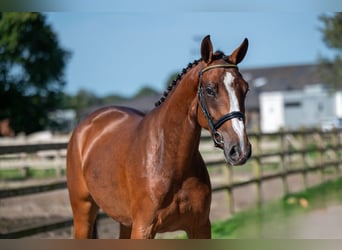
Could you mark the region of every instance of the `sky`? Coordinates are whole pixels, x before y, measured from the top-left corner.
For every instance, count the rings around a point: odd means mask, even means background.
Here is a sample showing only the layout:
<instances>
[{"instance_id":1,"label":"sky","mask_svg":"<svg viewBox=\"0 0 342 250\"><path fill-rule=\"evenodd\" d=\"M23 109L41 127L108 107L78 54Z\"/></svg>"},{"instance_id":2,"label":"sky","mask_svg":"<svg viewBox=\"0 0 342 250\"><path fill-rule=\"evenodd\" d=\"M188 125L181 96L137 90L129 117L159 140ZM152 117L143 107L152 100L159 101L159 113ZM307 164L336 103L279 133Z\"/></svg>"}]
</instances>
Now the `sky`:
<instances>
[{"instance_id":1,"label":"sky","mask_svg":"<svg viewBox=\"0 0 342 250\"><path fill-rule=\"evenodd\" d=\"M47 19L58 36L61 46L71 51L72 55L66 67L65 76L67 84L64 91L74 95L79 89L85 89L101 96L112 94L117 94L129 97L136 93L144 86L148 86L160 91L165 90L166 82L171 73L180 72L188 63L200 58L200 46L202 38L209 34L215 50L221 50L229 55L235 48L239 46L246 36L249 40L249 49L245 58L239 65L241 69L316 63L320 56L332 58L335 52L325 46L320 29L322 25L318 17L324 13L316 10L312 11L244 11L239 12L217 11L215 5L211 5L213 11L202 11L200 7L198 11L146 11L126 10L125 6L121 6L120 11L84 11L46 12ZM202 1L190 0L199 4L193 6L199 6Z\"/></svg>"}]
</instances>

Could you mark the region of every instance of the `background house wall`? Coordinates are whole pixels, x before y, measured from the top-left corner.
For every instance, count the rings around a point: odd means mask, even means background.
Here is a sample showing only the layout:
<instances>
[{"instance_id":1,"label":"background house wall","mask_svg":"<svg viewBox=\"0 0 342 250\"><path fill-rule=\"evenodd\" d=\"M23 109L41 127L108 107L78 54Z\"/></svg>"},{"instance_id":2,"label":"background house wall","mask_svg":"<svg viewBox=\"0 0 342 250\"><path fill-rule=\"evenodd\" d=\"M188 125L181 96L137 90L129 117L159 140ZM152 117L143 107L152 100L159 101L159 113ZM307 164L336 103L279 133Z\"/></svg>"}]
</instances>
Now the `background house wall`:
<instances>
[{"instance_id":1,"label":"background house wall","mask_svg":"<svg viewBox=\"0 0 342 250\"><path fill-rule=\"evenodd\" d=\"M322 83L317 85L307 85L303 90L287 91L265 92L260 94L259 98L260 106L260 128L262 132L275 132L282 128L287 129L298 129L302 127L306 127L310 128L315 127L322 127L327 122L332 122L339 118L342 98L342 92L331 92Z\"/></svg>"}]
</instances>

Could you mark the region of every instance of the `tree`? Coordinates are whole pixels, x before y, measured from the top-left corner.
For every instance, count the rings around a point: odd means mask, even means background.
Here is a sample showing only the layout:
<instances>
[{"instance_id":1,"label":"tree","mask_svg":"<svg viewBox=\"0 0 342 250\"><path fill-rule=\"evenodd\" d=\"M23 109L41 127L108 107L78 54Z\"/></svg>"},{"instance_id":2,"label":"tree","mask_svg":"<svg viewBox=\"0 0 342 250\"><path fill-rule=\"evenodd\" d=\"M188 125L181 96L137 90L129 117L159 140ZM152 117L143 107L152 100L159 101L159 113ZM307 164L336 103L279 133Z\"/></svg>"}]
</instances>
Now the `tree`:
<instances>
[{"instance_id":1,"label":"tree","mask_svg":"<svg viewBox=\"0 0 342 250\"><path fill-rule=\"evenodd\" d=\"M135 94L133 98L136 98L146 96L152 95L156 95L159 93L156 90L151 87L147 86L142 87L136 94Z\"/></svg>"},{"instance_id":2,"label":"tree","mask_svg":"<svg viewBox=\"0 0 342 250\"><path fill-rule=\"evenodd\" d=\"M45 16L39 13L2 13L0 16L0 118L9 118L13 129L17 132L21 131L29 133L43 129L48 122L48 112L57 109L62 97L62 89L65 84L63 72L67 61L70 56L70 52L60 47L56 35L49 24L47 24Z\"/></svg>"},{"instance_id":3,"label":"tree","mask_svg":"<svg viewBox=\"0 0 342 250\"><path fill-rule=\"evenodd\" d=\"M83 112L88 108L99 106L103 105L103 101L95 94L92 91L84 89L79 89L75 96L65 94L64 97L63 104L63 108L67 108L68 109L70 108L76 111L77 117L77 119L80 119L82 115L82 111Z\"/></svg>"},{"instance_id":4,"label":"tree","mask_svg":"<svg viewBox=\"0 0 342 250\"><path fill-rule=\"evenodd\" d=\"M341 55L342 51L342 12L338 12L333 15L324 15L320 17L320 19L324 26L321 30L323 34L323 39L327 46L333 49L337 52L334 60L331 60L324 58L321 59L321 72L326 81L331 84L334 89L341 88L342 86L342 59Z\"/></svg>"},{"instance_id":5,"label":"tree","mask_svg":"<svg viewBox=\"0 0 342 250\"><path fill-rule=\"evenodd\" d=\"M167 79L165 83L165 88L166 88L170 85L171 85L174 80L176 80L179 74L179 72L173 72L175 73L171 73Z\"/></svg>"}]
</instances>

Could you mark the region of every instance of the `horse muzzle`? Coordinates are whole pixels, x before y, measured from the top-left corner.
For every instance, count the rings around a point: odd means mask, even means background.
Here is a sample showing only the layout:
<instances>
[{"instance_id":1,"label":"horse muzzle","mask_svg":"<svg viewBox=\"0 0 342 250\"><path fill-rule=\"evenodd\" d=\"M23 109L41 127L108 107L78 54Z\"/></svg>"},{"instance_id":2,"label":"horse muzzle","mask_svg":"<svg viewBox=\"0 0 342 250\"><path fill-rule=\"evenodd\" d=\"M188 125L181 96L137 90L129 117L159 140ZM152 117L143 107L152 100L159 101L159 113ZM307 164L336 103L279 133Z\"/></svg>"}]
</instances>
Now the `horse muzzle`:
<instances>
[{"instance_id":1,"label":"horse muzzle","mask_svg":"<svg viewBox=\"0 0 342 250\"><path fill-rule=\"evenodd\" d=\"M239 144L231 144L233 145L225 144L225 145L223 149L224 151L225 158L228 164L234 166L238 165L242 165L251 157L252 153L252 147L250 143L248 143L248 145L244 148L242 149Z\"/></svg>"}]
</instances>

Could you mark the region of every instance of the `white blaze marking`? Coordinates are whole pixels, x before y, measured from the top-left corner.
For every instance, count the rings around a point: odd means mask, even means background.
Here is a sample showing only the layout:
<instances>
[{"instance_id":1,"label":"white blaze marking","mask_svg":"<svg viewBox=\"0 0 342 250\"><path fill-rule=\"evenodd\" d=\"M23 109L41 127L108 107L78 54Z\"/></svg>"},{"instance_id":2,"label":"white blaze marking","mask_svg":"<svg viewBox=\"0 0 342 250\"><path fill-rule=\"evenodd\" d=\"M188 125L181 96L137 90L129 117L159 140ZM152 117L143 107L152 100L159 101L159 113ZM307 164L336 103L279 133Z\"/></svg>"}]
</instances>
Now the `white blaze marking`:
<instances>
[{"instance_id":1,"label":"white blaze marking","mask_svg":"<svg viewBox=\"0 0 342 250\"><path fill-rule=\"evenodd\" d=\"M228 112L240 111L240 109L237 97L234 88L233 89L232 84L234 81L234 76L229 72L227 72L224 79L224 84L226 88L229 97L230 107L230 111ZM240 143L241 150L244 152L245 150L245 146L243 138L244 132L244 123L235 117L233 120L232 118L232 126L239 139Z\"/></svg>"}]
</instances>

